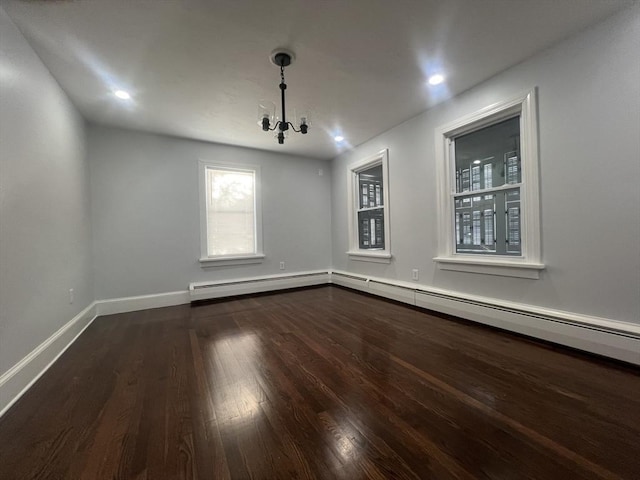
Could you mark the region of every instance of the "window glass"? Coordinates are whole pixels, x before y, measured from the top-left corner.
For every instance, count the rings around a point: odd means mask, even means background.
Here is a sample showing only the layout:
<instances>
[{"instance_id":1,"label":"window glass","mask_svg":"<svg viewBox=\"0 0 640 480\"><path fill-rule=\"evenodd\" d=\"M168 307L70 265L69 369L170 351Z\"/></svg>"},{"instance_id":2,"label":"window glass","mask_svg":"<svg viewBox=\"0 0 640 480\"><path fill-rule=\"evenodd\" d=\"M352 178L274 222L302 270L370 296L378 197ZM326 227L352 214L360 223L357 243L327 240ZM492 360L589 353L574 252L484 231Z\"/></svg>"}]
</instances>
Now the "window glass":
<instances>
[{"instance_id":1,"label":"window glass","mask_svg":"<svg viewBox=\"0 0 640 480\"><path fill-rule=\"evenodd\" d=\"M521 229L520 198L521 169L520 162L520 117L516 116L452 139L455 153L455 185L454 204L456 247L456 253L511 255L521 255L520 233ZM515 188L507 190L504 187L512 184Z\"/></svg>"},{"instance_id":2,"label":"window glass","mask_svg":"<svg viewBox=\"0 0 640 480\"><path fill-rule=\"evenodd\" d=\"M493 188L508 184L517 184L521 182L520 154L520 117L518 116L489 126L455 138L455 154L456 188L457 193Z\"/></svg>"},{"instance_id":3,"label":"window glass","mask_svg":"<svg viewBox=\"0 0 640 480\"><path fill-rule=\"evenodd\" d=\"M380 164L357 173L358 197L359 208L357 214L358 236L360 249L385 249L384 226L384 196L383 173L382 165Z\"/></svg>"},{"instance_id":4,"label":"window glass","mask_svg":"<svg viewBox=\"0 0 640 480\"><path fill-rule=\"evenodd\" d=\"M218 256L256 253L255 182L255 171L223 169L212 167L206 167L207 249L208 256Z\"/></svg>"}]
</instances>

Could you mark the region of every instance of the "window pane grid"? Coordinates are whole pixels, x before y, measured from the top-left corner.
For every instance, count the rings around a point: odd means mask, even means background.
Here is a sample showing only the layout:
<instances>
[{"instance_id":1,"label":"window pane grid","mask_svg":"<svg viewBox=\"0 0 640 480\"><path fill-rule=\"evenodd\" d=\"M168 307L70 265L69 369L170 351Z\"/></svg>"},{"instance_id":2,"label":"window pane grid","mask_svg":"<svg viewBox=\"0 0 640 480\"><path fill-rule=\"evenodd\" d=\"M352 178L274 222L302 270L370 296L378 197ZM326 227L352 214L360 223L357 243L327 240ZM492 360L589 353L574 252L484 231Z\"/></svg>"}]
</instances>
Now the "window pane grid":
<instances>
[{"instance_id":1,"label":"window pane grid","mask_svg":"<svg viewBox=\"0 0 640 480\"><path fill-rule=\"evenodd\" d=\"M455 181L451 198L454 208L455 238L455 253L521 256L521 227L520 194L522 178L520 151L520 117L516 116L479 129L453 139L452 152L455 157Z\"/></svg>"},{"instance_id":2,"label":"window pane grid","mask_svg":"<svg viewBox=\"0 0 640 480\"><path fill-rule=\"evenodd\" d=\"M384 250L385 246L384 201L383 168L381 164L359 171L356 175L356 183L358 195L357 206L357 216L358 248L368 250Z\"/></svg>"}]
</instances>

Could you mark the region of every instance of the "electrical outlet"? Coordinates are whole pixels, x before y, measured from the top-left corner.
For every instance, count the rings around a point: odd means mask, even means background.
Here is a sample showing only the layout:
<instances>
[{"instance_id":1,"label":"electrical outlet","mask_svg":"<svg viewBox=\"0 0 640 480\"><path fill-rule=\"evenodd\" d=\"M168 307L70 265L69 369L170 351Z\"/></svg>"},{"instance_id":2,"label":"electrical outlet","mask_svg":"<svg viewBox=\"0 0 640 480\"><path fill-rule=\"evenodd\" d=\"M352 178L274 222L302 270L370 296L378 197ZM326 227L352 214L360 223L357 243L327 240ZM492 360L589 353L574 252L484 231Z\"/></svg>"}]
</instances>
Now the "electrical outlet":
<instances>
[{"instance_id":1,"label":"electrical outlet","mask_svg":"<svg viewBox=\"0 0 640 480\"><path fill-rule=\"evenodd\" d=\"M286 269L285 268L285 262L283 261L281 261L279 265L279 269L282 270Z\"/></svg>"},{"instance_id":2,"label":"electrical outlet","mask_svg":"<svg viewBox=\"0 0 640 480\"><path fill-rule=\"evenodd\" d=\"M69 304L73 304L74 302L74 289L72 288L70 289L69 290Z\"/></svg>"},{"instance_id":3,"label":"electrical outlet","mask_svg":"<svg viewBox=\"0 0 640 480\"><path fill-rule=\"evenodd\" d=\"M323 169L318 169L318 176L323 176Z\"/></svg>"},{"instance_id":4,"label":"electrical outlet","mask_svg":"<svg viewBox=\"0 0 640 480\"><path fill-rule=\"evenodd\" d=\"M412 280L416 281L419 280L419 270L417 269L413 269L412 272Z\"/></svg>"}]
</instances>

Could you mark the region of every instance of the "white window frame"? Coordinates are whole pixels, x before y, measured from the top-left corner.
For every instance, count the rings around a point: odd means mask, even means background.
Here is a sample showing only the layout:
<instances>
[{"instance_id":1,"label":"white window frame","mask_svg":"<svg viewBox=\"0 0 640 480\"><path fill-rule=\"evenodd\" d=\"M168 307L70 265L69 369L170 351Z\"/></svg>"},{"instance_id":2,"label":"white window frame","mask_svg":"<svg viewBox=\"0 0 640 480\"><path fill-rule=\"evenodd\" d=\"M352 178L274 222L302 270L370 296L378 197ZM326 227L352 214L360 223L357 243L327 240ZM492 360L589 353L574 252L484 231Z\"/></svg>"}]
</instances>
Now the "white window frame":
<instances>
[{"instance_id":1,"label":"white window frame","mask_svg":"<svg viewBox=\"0 0 640 480\"><path fill-rule=\"evenodd\" d=\"M384 149L379 152L360 161L347 168L348 202L349 250L346 252L350 259L360 261L365 261L377 263L390 263L392 258L391 249L390 233L389 210L390 206L389 199L388 160L388 149ZM359 203L358 174L363 171L379 165L382 165L383 207L385 249L373 250L362 249L359 247L357 213Z\"/></svg>"},{"instance_id":2,"label":"white window frame","mask_svg":"<svg viewBox=\"0 0 640 480\"><path fill-rule=\"evenodd\" d=\"M536 99L536 90L534 89L514 98L496 103L454 121L435 130L437 188L438 192L438 255L433 259L442 270L449 270L535 279L539 278L539 271L545 268L541 258L539 179L538 145ZM455 187L455 160L451 154L451 143L455 138L518 115L520 119L522 180L520 184L510 186L520 186L522 219L521 228L522 249L520 256L465 254L455 252L455 228L453 210Z\"/></svg>"},{"instance_id":3,"label":"white window frame","mask_svg":"<svg viewBox=\"0 0 640 480\"><path fill-rule=\"evenodd\" d=\"M204 160L199 160L199 189L200 211L200 235L201 253L199 261L202 267L240 265L246 264L261 263L265 257L263 250L262 214L260 166L216 162ZM206 196L207 188L206 183L207 179L206 168L214 168L218 170L225 170L239 172L250 172L254 173L255 229L255 250L252 254L234 255L226 255L208 256L207 229L207 202Z\"/></svg>"}]
</instances>

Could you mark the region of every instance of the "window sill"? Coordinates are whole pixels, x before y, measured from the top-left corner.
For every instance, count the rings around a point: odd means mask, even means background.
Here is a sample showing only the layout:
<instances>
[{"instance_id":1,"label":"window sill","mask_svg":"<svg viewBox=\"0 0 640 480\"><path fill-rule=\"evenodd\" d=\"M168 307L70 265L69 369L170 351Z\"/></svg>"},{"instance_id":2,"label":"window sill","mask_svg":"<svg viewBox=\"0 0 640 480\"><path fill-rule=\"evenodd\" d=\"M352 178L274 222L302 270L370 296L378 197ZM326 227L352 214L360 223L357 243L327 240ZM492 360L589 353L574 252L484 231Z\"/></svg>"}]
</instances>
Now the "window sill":
<instances>
[{"instance_id":1,"label":"window sill","mask_svg":"<svg viewBox=\"0 0 640 480\"><path fill-rule=\"evenodd\" d=\"M347 254L351 260L368 262L379 263L383 263L390 264L392 256L390 253L382 252L355 251L348 251Z\"/></svg>"},{"instance_id":2,"label":"window sill","mask_svg":"<svg viewBox=\"0 0 640 480\"><path fill-rule=\"evenodd\" d=\"M262 263L265 257L265 254L253 254L251 255L223 256L213 257L204 257L199 259L202 268L211 267L240 265Z\"/></svg>"},{"instance_id":3,"label":"window sill","mask_svg":"<svg viewBox=\"0 0 640 480\"><path fill-rule=\"evenodd\" d=\"M441 270L446 270L493 275L513 277L533 279L539 279L539 272L545 268L545 264L528 262L520 260L479 258L459 257L446 257L440 256L433 259Z\"/></svg>"}]
</instances>

